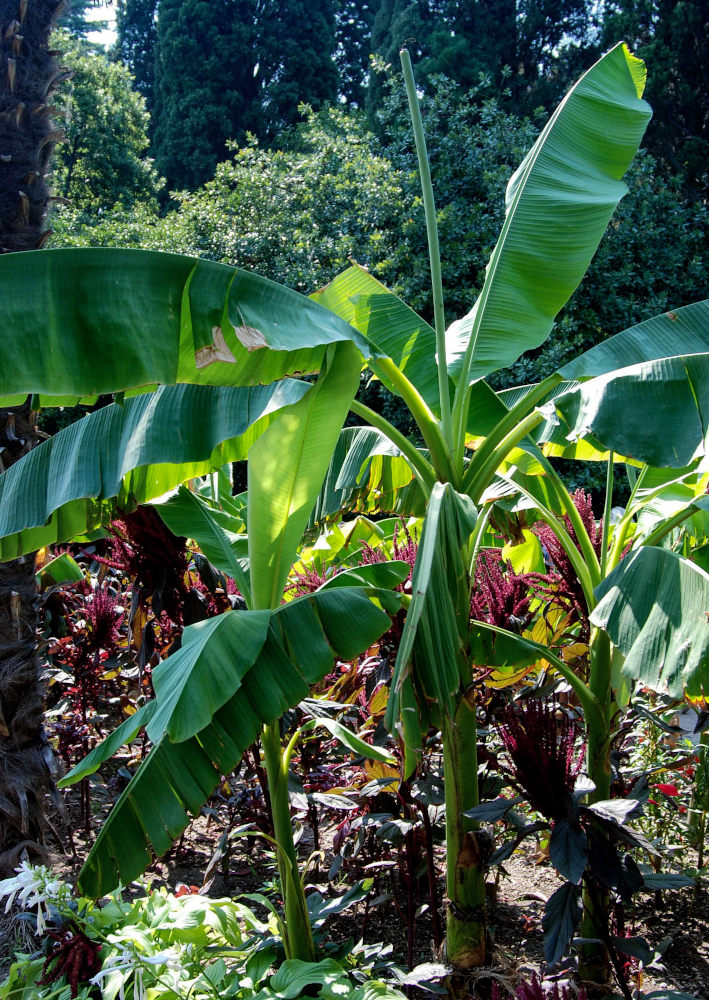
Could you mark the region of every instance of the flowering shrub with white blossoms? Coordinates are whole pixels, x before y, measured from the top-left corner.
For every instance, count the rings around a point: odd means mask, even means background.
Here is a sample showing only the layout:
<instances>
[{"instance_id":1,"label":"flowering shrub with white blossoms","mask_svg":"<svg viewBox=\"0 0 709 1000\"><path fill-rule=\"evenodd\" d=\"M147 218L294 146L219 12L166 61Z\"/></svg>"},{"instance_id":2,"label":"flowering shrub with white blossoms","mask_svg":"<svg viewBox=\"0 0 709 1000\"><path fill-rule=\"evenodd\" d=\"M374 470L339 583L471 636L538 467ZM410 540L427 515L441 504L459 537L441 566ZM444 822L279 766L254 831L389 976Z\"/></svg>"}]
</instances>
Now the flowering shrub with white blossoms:
<instances>
[{"instance_id":1,"label":"flowering shrub with white blossoms","mask_svg":"<svg viewBox=\"0 0 709 1000\"><path fill-rule=\"evenodd\" d=\"M306 989L308 995L340 1000L405 1000L402 992L371 978L371 949L363 949L364 962L353 970L351 958L346 969L331 957L318 962L281 961L283 955L275 913L264 922L238 900L209 898L193 892L178 895L146 885L143 896L126 902L118 892L100 902L72 897L71 886L54 876L48 868L21 863L14 877L0 882L0 900L6 897L5 913L16 903L27 911L37 911L37 935L44 938L44 949L32 954L18 953L7 980L0 984L0 1000L96 999L98 989L103 1000L176 1000L189 996L191 1000L215 1000L220 997L273 1000L285 995L297 997Z\"/></svg>"}]
</instances>

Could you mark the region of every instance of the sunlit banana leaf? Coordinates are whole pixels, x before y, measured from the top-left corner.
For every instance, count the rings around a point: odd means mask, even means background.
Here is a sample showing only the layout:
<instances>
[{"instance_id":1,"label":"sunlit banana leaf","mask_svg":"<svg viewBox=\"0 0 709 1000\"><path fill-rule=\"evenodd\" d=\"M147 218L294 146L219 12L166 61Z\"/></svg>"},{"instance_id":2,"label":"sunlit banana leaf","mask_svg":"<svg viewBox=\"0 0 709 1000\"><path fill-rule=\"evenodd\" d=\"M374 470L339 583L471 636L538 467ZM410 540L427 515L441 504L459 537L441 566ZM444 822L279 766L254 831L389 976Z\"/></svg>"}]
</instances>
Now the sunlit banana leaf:
<instances>
[{"instance_id":1,"label":"sunlit banana leaf","mask_svg":"<svg viewBox=\"0 0 709 1000\"><path fill-rule=\"evenodd\" d=\"M221 777L233 770L245 749L257 738L263 724L272 722L307 696L310 686L331 671L335 658L350 659L364 650L389 627L389 617L369 600L377 591L352 588L320 592L282 606L274 612L230 612L205 624L209 640L203 644L191 642L195 627L185 630L189 651L169 658L161 665L155 711L148 730L158 740L103 825L79 878L80 892L95 898L137 877L150 863L152 852L163 854L199 811ZM240 632L249 617L257 616L252 651L256 649L263 616L270 617L264 642L250 665L243 657L237 669L222 644L227 630ZM236 689L198 732L188 736L196 721L209 717L210 707L224 696L202 685L205 675L200 664L218 663ZM183 738L182 742L171 742L170 731ZM173 687L181 692L176 702L170 693Z\"/></svg>"},{"instance_id":2,"label":"sunlit banana leaf","mask_svg":"<svg viewBox=\"0 0 709 1000\"><path fill-rule=\"evenodd\" d=\"M668 357L642 363L586 381L555 399L556 408L568 425L570 437L577 439L590 437L613 451L653 466L677 468L687 466L695 456L705 454L705 437L709 423L709 352L702 354Z\"/></svg>"},{"instance_id":3,"label":"sunlit banana leaf","mask_svg":"<svg viewBox=\"0 0 709 1000\"><path fill-rule=\"evenodd\" d=\"M257 608L273 608L280 603L287 576L329 467L331 455L359 384L361 357L352 344L339 344L331 349L321 376L303 399L281 411L250 451L248 462L248 546L251 581L252 607Z\"/></svg>"},{"instance_id":4,"label":"sunlit banana leaf","mask_svg":"<svg viewBox=\"0 0 709 1000\"><path fill-rule=\"evenodd\" d=\"M591 616L592 623L606 630L625 658L623 673L651 689L680 699L684 694L699 695L709 690L709 575L693 563L668 550L645 546L629 554L595 591L598 603Z\"/></svg>"},{"instance_id":5,"label":"sunlit banana leaf","mask_svg":"<svg viewBox=\"0 0 709 1000\"><path fill-rule=\"evenodd\" d=\"M469 607L467 572L462 550L475 525L476 511L470 499L455 492L449 484L436 483L432 491L412 577L412 597L397 657L386 716L387 727L400 732L410 753L419 749L424 713L414 715L414 706L433 701L444 715L454 718L456 698L466 666L461 661L463 645L468 635Z\"/></svg>"},{"instance_id":6,"label":"sunlit banana leaf","mask_svg":"<svg viewBox=\"0 0 709 1000\"><path fill-rule=\"evenodd\" d=\"M311 297L360 331L381 353L390 357L413 384L434 412L439 413L438 377L435 356L435 330L361 266L352 266ZM390 391L396 392L395 388L389 384Z\"/></svg>"},{"instance_id":7,"label":"sunlit banana leaf","mask_svg":"<svg viewBox=\"0 0 709 1000\"><path fill-rule=\"evenodd\" d=\"M619 44L590 69L569 92L510 181L507 191L507 213L501 236L489 262L483 289L471 312L447 330L448 369L452 376L474 379L513 363L523 352L540 345L550 333L554 318L581 280L602 237L612 213L626 189L621 180L638 147L650 116L649 106L641 99L645 81L644 65ZM462 374L463 357L471 340L473 362L468 370Z\"/></svg>"},{"instance_id":8,"label":"sunlit banana leaf","mask_svg":"<svg viewBox=\"0 0 709 1000\"><path fill-rule=\"evenodd\" d=\"M247 535L243 532L244 524L242 519L209 503L204 497L181 486L177 491L153 504L168 527L174 534L191 538L214 567L233 579L242 595L250 604L250 585L248 569Z\"/></svg>"},{"instance_id":9,"label":"sunlit banana leaf","mask_svg":"<svg viewBox=\"0 0 709 1000\"><path fill-rule=\"evenodd\" d=\"M564 366L560 371L563 378L573 380L593 378L638 364L683 355L703 354L709 351L709 300L704 300L661 314L617 334L590 349Z\"/></svg>"},{"instance_id":10,"label":"sunlit banana leaf","mask_svg":"<svg viewBox=\"0 0 709 1000\"><path fill-rule=\"evenodd\" d=\"M280 408L298 401L309 391L308 385L291 379L274 385L243 388L185 386L164 386L154 393L127 398L123 405L112 404L88 415L56 434L0 475L0 560L6 560L48 544L74 539L108 522L119 511L160 496L180 483L222 467L225 462L245 458L248 449Z\"/></svg>"},{"instance_id":11,"label":"sunlit banana leaf","mask_svg":"<svg viewBox=\"0 0 709 1000\"><path fill-rule=\"evenodd\" d=\"M319 371L328 343L351 341L365 357L372 353L364 337L335 314L303 296L255 274L225 265L178 255L126 249L83 248L4 254L0 260L0 290L5 328L13 333L5 339L0 384L0 399L32 392L54 396L85 396L156 384L193 383L219 385L251 385L270 383L287 375ZM31 289L31 294L17 294L20 288Z\"/></svg>"}]
</instances>

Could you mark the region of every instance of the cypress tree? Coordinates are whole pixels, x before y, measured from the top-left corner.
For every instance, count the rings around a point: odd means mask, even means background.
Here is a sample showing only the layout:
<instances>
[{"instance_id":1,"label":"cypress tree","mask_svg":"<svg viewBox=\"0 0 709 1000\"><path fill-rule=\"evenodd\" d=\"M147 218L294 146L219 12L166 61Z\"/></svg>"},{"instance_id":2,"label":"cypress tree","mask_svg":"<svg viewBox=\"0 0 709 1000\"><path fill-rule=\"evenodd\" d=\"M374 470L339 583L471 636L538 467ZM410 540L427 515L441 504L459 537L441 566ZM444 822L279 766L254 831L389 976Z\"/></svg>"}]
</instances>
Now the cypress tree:
<instances>
[{"instance_id":1,"label":"cypress tree","mask_svg":"<svg viewBox=\"0 0 709 1000\"><path fill-rule=\"evenodd\" d=\"M264 122L264 133L267 139L273 140L279 132L299 120L298 106L302 103L308 104L316 110L326 103L337 100L338 74L335 59L335 12L332 0L288 0L287 4L274 0L266 0L261 6L261 15L259 23L259 74Z\"/></svg>"},{"instance_id":2,"label":"cypress tree","mask_svg":"<svg viewBox=\"0 0 709 1000\"><path fill-rule=\"evenodd\" d=\"M154 110L154 149L157 168L172 188L196 188L212 176L217 163L227 156L226 140L243 141L247 131L259 130L257 65L256 58L257 0L159 0L155 57Z\"/></svg>"},{"instance_id":3,"label":"cypress tree","mask_svg":"<svg viewBox=\"0 0 709 1000\"><path fill-rule=\"evenodd\" d=\"M360 108L364 105L370 54L372 47L372 29L376 8L375 0L337 0L335 11L335 60L339 75L339 91L346 104Z\"/></svg>"},{"instance_id":4,"label":"cypress tree","mask_svg":"<svg viewBox=\"0 0 709 1000\"><path fill-rule=\"evenodd\" d=\"M709 16L709 0L622 0L607 4L602 29L602 44L605 49L623 38L635 53L647 62L649 72L645 96L655 112L647 131L646 144L668 172L682 174L686 193L694 198L705 199L709 188Z\"/></svg>"},{"instance_id":5,"label":"cypress tree","mask_svg":"<svg viewBox=\"0 0 709 1000\"><path fill-rule=\"evenodd\" d=\"M154 66L157 31L156 21L158 0L117 0L116 17L116 34L115 55L127 66L134 78L136 90L145 98L147 110L151 111L154 101Z\"/></svg>"}]
</instances>

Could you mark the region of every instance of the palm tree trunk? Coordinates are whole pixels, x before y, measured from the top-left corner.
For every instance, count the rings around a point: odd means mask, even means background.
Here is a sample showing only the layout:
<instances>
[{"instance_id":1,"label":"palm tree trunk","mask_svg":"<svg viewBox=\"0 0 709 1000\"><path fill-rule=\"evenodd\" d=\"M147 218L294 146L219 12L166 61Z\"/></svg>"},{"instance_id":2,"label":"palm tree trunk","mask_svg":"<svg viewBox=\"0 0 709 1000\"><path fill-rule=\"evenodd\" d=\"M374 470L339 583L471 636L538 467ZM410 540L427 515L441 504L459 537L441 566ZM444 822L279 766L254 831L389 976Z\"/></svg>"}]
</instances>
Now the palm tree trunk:
<instances>
[{"instance_id":1,"label":"palm tree trunk","mask_svg":"<svg viewBox=\"0 0 709 1000\"><path fill-rule=\"evenodd\" d=\"M51 232L45 227L49 197L46 180L51 153L62 132L54 129L48 102L63 73L49 47L51 31L65 4L63 0L0 0L0 253L42 248ZM13 868L19 848L29 842L39 844L43 841L45 797L52 784L50 765L52 757L43 729L43 689L35 639L36 595L33 555L0 565L0 867ZM40 442L29 401L22 407L0 409L0 472Z\"/></svg>"}]
</instances>

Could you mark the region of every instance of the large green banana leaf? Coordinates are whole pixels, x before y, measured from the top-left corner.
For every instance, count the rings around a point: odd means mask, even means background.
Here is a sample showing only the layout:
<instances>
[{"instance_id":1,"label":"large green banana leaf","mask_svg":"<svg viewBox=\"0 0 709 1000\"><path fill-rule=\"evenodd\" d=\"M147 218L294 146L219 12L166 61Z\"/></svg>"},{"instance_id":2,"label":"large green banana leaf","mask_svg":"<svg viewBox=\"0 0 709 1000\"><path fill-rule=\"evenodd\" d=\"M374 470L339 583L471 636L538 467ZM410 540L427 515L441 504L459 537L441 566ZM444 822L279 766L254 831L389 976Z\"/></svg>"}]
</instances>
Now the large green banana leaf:
<instances>
[{"instance_id":1,"label":"large green banana leaf","mask_svg":"<svg viewBox=\"0 0 709 1000\"><path fill-rule=\"evenodd\" d=\"M627 189L621 179L638 148L651 113L648 105L641 99L645 80L644 64L632 56L624 45L618 45L593 66L567 95L511 179L507 191L507 211L502 233L489 262L482 292L470 313L447 330L448 371L453 377L473 380L514 362L522 353L541 344L549 335L555 317L583 277L618 202ZM466 352L473 362L462 371Z\"/></svg>"},{"instance_id":2,"label":"large green banana leaf","mask_svg":"<svg viewBox=\"0 0 709 1000\"><path fill-rule=\"evenodd\" d=\"M252 608L274 608L280 603L286 580L314 505L322 487L341 429L359 385L362 358L353 345L342 342L329 350L324 369L316 383L302 399L281 411L248 453L248 546L251 582Z\"/></svg>"},{"instance_id":3,"label":"large green banana leaf","mask_svg":"<svg viewBox=\"0 0 709 1000\"><path fill-rule=\"evenodd\" d=\"M556 408L568 425L570 438L578 439L590 436L603 446L630 458L653 466L677 468L687 466L695 458L705 453L705 440L709 423L709 352L701 354L664 358L645 362L586 381L555 399Z\"/></svg>"},{"instance_id":4,"label":"large green banana leaf","mask_svg":"<svg viewBox=\"0 0 709 1000\"><path fill-rule=\"evenodd\" d=\"M616 334L577 357L559 370L562 377L571 381L593 378L645 362L650 362L681 355L695 355L709 352L709 300L704 300L659 315Z\"/></svg>"},{"instance_id":5,"label":"large green banana leaf","mask_svg":"<svg viewBox=\"0 0 709 1000\"><path fill-rule=\"evenodd\" d=\"M355 265L345 271L311 297L360 331L383 354L391 358L400 370L417 389L434 413L440 412L436 358L435 330L408 306L363 268ZM388 384L391 391L396 392L396 388Z\"/></svg>"},{"instance_id":6,"label":"large green banana leaf","mask_svg":"<svg viewBox=\"0 0 709 1000\"><path fill-rule=\"evenodd\" d=\"M137 877L151 861L151 851L163 854L201 808L222 775L230 772L267 722L271 723L306 697L311 686L331 671L335 658L350 659L362 652L389 627L389 617L369 599L378 595L376 590L360 588L332 588L293 601L271 612L234 611L185 630L184 649L162 663L156 672L156 706L147 728L156 743L104 823L79 878L80 892L95 898ZM125 738L129 738L135 727L129 724ZM79 764L78 776L87 773ZM101 755L94 753L96 767Z\"/></svg>"},{"instance_id":7,"label":"large green banana leaf","mask_svg":"<svg viewBox=\"0 0 709 1000\"><path fill-rule=\"evenodd\" d=\"M47 544L74 539L109 521L118 511L159 496L184 481L221 467L226 462L244 458L250 446L282 407L298 402L309 390L308 384L286 379L274 385L236 388L182 385L161 387L156 392L126 399L123 405L113 404L96 411L59 432L0 475L0 560L8 560Z\"/></svg>"},{"instance_id":8,"label":"large green banana leaf","mask_svg":"<svg viewBox=\"0 0 709 1000\"><path fill-rule=\"evenodd\" d=\"M676 697L705 695L709 685L709 575L693 563L667 549L645 546L629 554L595 591L598 603L591 616L592 623L606 630L613 642L625 657L623 672L648 688Z\"/></svg>"},{"instance_id":9,"label":"large green banana leaf","mask_svg":"<svg viewBox=\"0 0 709 1000\"><path fill-rule=\"evenodd\" d=\"M442 714L450 719L455 716L456 697L464 677L465 665L461 658L468 633L470 612L468 578L463 549L476 523L476 511L470 499L457 493L449 484L436 483L431 493L412 578L412 596L398 652L386 715L386 723L390 731L399 730L404 739L411 760L411 752L420 749L426 703L434 703Z\"/></svg>"},{"instance_id":10,"label":"large green banana leaf","mask_svg":"<svg viewBox=\"0 0 709 1000\"><path fill-rule=\"evenodd\" d=\"M0 374L0 401L33 392L54 397L81 396L177 382L218 385L264 385L291 374L319 371L328 343L351 341L366 358L372 353L364 337L333 313L302 295L252 273L221 264L178 255L137 250L90 248L4 254L0 259L0 289L5 327L3 365ZM31 289L31 294L18 294L19 289Z\"/></svg>"}]
</instances>

